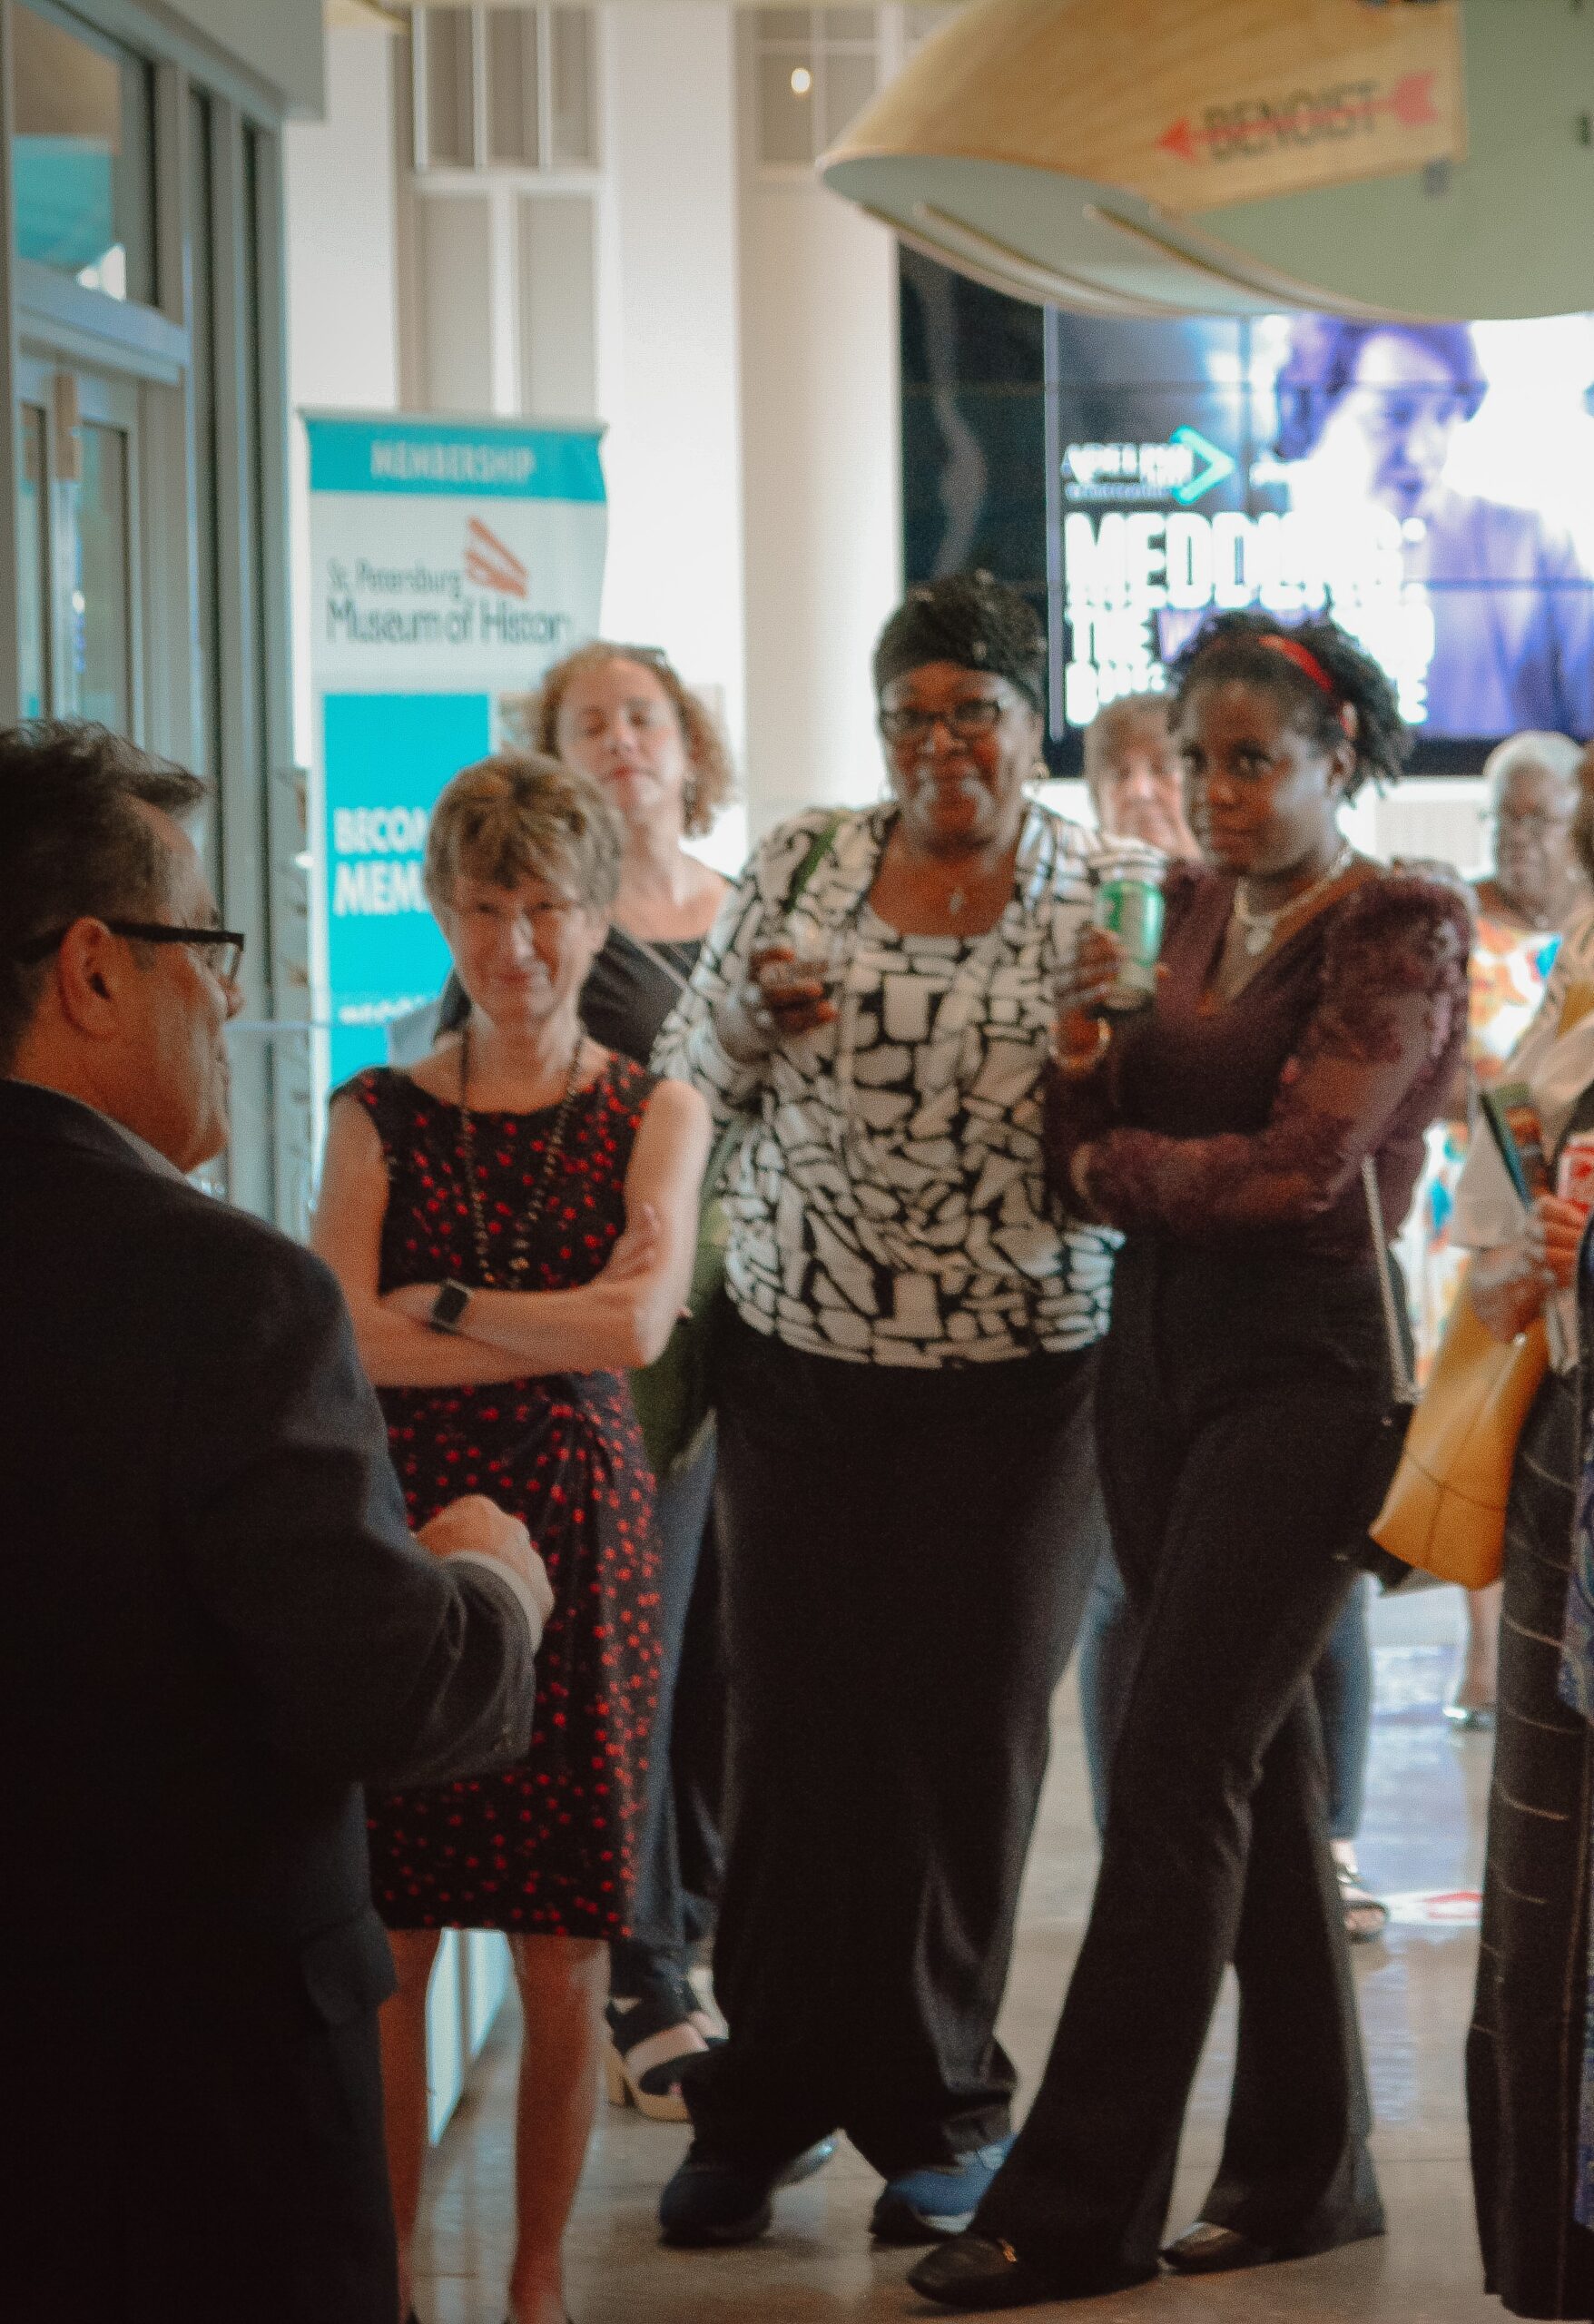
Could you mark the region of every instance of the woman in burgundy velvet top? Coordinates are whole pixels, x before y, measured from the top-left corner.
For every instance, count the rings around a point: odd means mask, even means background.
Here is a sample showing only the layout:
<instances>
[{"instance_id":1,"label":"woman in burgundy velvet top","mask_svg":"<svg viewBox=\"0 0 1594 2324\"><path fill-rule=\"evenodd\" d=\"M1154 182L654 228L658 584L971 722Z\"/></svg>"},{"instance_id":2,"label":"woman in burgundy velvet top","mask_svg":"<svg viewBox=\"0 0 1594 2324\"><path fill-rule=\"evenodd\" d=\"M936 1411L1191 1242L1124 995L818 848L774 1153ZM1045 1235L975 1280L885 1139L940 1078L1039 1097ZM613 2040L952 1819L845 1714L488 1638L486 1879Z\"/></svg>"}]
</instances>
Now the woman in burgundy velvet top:
<instances>
[{"instance_id":1,"label":"woman in burgundy velvet top","mask_svg":"<svg viewBox=\"0 0 1594 2324\"><path fill-rule=\"evenodd\" d=\"M1144 1638L1116 1756L1094 1906L1045 2078L1018 2142L966 2234L920 2261L913 2284L948 2307L1009 2307L1119 2289L1156 2274L1183 2116L1226 1965L1235 1963L1241 1997L1237 2062L1224 2154L1200 2220L1165 2255L1184 2272L1211 2272L1326 2250L1383 2230L1366 2142L1370 2115L1341 1905L1327 1834L1322 1742L1308 1676L1353 1582L1391 1373L1361 1163L1373 1157L1387 1232L1400 1225L1465 1038L1468 913L1459 889L1382 871L1345 845L1336 816L1362 781L1397 773L1406 741L1388 680L1333 624L1314 621L1282 635L1264 615L1236 613L1209 622L1175 667L1173 714L1193 824L1208 867L1170 867L1162 979L1154 1005L1126 1019L1101 1013L1117 940L1088 931L1061 996L1048 1121L1054 1180L1069 1208L1124 1232L1097 1391L1098 1448L1115 1550Z\"/></svg>"}]
</instances>

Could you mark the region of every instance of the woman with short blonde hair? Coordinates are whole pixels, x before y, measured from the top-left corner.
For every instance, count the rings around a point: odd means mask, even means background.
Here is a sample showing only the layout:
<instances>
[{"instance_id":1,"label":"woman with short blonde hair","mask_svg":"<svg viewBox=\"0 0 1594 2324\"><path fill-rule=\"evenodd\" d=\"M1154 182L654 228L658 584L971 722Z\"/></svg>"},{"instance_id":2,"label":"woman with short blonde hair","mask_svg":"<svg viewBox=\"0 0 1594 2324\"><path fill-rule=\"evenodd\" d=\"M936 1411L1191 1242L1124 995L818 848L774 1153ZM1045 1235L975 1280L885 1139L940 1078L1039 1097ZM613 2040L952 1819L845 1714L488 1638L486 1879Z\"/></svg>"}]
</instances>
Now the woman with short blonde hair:
<instances>
[{"instance_id":1,"label":"woman with short blonde hair","mask_svg":"<svg viewBox=\"0 0 1594 2324\"><path fill-rule=\"evenodd\" d=\"M707 1110L695 1094L601 1048L581 1024L578 1002L620 881L621 835L601 791L579 771L544 756L503 754L464 771L444 790L431 818L424 879L467 1005L462 1023L411 1070L367 1069L334 1097L315 1240L346 1292L365 1366L378 1388L413 1524L463 1492L481 1492L524 1519L546 1565L556 1599L539 1656L537 1715L528 1757L507 1771L369 1801L374 1901L392 1933L400 1984L381 2022L389 2150L406 2295L427 2128L425 1996L442 1928L499 1929L510 1935L526 2024L517 2136L517 2244L509 2283L512 2324L564 2324L560 2246L589 2131L608 1941L626 1931L658 1659L653 1491L624 1374L661 1352L684 1297L696 1239L698 1189L708 1146Z\"/></svg>"}]
</instances>

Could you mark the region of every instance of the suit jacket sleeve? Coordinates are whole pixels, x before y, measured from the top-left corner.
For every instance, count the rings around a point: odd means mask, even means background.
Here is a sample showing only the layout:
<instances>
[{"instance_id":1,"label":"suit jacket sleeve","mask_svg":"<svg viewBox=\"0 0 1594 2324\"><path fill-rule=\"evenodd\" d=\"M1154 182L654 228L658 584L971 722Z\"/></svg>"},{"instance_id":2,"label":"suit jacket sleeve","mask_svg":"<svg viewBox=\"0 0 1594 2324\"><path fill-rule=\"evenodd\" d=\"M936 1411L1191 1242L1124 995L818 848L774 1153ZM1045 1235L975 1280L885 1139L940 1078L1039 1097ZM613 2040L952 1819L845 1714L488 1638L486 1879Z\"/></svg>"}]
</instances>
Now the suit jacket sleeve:
<instances>
[{"instance_id":1,"label":"suit jacket sleeve","mask_svg":"<svg viewBox=\"0 0 1594 2324\"><path fill-rule=\"evenodd\" d=\"M187 1393L176 1426L172 1472L172 1529L192 1587L235 1655L240 1684L254 1692L268 1735L284 1758L330 1776L390 1784L443 1779L522 1757L529 1743L534 1690L532 1633L512 1588L474 1562L462 1568L433 1559L412 1541L379 1405L361 1367L340 1290L319 1259L249 1222L227 1220L231 1241L212 1265L197 1265Z\"/></svg>"}]
</instances>

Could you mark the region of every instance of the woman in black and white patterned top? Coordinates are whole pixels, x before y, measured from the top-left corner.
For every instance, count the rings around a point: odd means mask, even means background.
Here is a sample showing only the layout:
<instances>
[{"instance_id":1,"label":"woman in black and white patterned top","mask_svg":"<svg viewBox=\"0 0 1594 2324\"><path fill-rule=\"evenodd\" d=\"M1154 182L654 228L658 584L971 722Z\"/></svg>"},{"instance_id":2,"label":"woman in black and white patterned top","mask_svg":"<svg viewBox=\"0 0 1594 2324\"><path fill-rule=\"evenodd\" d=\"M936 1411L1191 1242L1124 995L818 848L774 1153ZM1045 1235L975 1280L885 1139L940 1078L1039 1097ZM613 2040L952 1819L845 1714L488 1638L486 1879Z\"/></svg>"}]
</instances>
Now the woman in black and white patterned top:
<instances>
[{"instance_id":1,"label":"woman in black and white patterned top","mask_svg":"<svg viewBox=\"0 0 1594 2324\"><path fill-rule=\"evenodd\" d=\"M697 2139L660 2209L667 2239L707 2245L743 2240L767 2226L772 2188L822 2160L841 2128L888 2180L873 2217L876 2235L919 2243L954 2230L988 2184L1009 2136L1013 2071L992 2030L1008 1966L1017 1893L1046 1760L1048 1709L1102 1540L1087 1409L1092 1349L1106 1324L1113 1238L1097 1228L1058 1227L1042 1187L1040 1083L1053 1016L1052 980L1088 912L1095 839L1026 800L1040 743L1044 646L1028 605L987 575L916 588L882 633L874 664L891 799L865 813L800 816L769 836L725 906L653 1061L706 1093L721 1123L751 1123L726 1190L731 1229L718 1406L731 1725L726 1871L714 1973L731 2037L685 2083Z\"/></svg>"}]
</instances>

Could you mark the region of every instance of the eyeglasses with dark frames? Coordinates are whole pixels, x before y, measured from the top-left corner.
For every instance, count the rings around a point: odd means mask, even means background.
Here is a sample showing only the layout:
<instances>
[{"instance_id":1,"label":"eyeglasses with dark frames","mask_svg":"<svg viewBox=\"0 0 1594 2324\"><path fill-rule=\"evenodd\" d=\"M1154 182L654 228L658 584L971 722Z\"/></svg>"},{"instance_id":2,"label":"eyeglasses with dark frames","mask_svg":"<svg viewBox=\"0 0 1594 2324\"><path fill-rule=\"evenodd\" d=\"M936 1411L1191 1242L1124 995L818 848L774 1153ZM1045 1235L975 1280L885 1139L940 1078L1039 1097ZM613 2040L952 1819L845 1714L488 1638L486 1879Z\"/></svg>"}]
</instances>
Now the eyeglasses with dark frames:
<instances>
[{"instance_id":1,"label":"eyeglasses with dark frames","mask_svg":"<svg viewBox=\"0 0 1594 2324\"><path fill-rule=\"evenodd\" d=\"M207 963L220 982L231 987L237 982L247 940L241 932L212 927L195 928L109 918L103 923L110 931L131 940L155 944L176 943L200 948L212 956ZM62 928L34 938L15 949L13 958L24 962L41 960L64 942L70 928Z\"/></svg>"},{"instance_id":2,"label":"eyeglasses with dark frames","mask_svg":"<svg viewBox=\"0 0 1594 2324\"><path fill-rule=\"evenodd\" d=\"M893 743L926 741L936 724L945 724L955 736L970 740L994 732L1008 705L1001 698L981 695L959 701L944 710L930 711L909 707L882 710L879 716L879 728L887 741Z\"/></svg>"}]
</instances>

